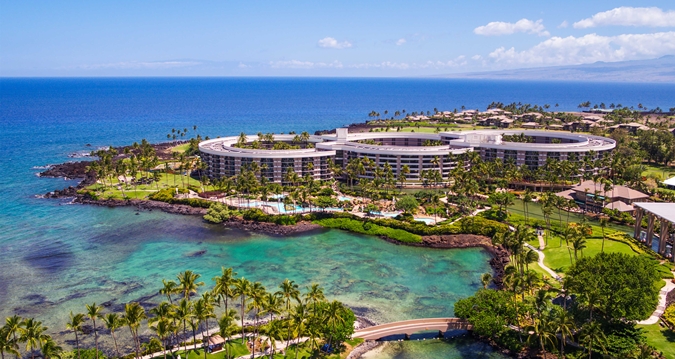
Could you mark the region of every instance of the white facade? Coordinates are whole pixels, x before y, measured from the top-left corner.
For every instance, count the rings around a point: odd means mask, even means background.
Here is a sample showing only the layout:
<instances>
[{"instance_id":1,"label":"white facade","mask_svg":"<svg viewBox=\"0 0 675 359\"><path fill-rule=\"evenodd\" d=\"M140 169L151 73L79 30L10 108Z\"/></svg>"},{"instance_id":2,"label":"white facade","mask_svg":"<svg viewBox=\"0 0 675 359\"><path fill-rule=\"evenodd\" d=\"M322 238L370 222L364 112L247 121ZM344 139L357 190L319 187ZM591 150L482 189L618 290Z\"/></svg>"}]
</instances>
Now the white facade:
<instances>
[{"instance_id":1,"label":"white facade","mask_svg":"<svg viewBox=\"0 0 675 359\"><path fill-rule=\"evenodd\" d=\"M390 132L349 133L346 128L338 128L335 134L310 136L309 142L313 144L314 148L291 150L275 150L245 149L233 147L240 137L219 138L202 142L199 146L203 160L208 164L210 177L234 176L239 173L242 165L256 161L263 169L262 174L271 181L282 182L284 174L290 166L300 176L310 174L316 179L330 179L331 175L327 165L328 158L344 168L351 158L368 158L381 167L388 163L396 176L405 165L411 170L407 177L411 181L418 181L422 170L441 170L444 178L457 164L454 156L471 151L477 151L485 161L498 159L512 161L517 165L526 165L531 168L537 168L544 165L548 159L580 161L586 153L593 151L595 157L600 157L617 146L615 141L609 138L580 134L540 131L516 130L480 130L474 131L430 133ZM509 142L503 140L503 135L517 135L524 134L530 142ZM274 141L291 142L295 135L275 135ZM256 138L250 135L248 141ZM365 178L372 174L367 172Z\"/></svg>"}]
</instances>

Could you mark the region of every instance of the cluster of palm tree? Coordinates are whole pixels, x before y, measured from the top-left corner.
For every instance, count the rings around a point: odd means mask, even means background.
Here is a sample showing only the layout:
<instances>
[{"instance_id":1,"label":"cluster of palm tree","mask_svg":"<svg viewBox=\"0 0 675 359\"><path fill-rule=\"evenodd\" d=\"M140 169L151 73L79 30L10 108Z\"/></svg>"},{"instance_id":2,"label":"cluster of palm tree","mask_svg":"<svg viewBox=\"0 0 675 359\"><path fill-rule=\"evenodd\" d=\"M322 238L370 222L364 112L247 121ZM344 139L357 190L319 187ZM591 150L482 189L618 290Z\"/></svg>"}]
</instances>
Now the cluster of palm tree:
<instances>
[{"instance_id":1,"label":"cluster of palm tree","mask_svg":"<svg viewBox=\"0 0 675 359\"><path fill-rule=\"evenodd\" d=\"M171 133L167 134L167 139L172 140L176 145L176 142L179 138L182 139L186 136L189 131L188 128L183 128L182 130L180 129L172 128ZM197 131L197 125L193 125L192 127L193 131Z\"/></svg>"},{"instance_id":2,"label":"cluster of palm tree","mask_svg":"<svg viewBox=\"0 0 675 359\"><path fill-rule=\"evenodd\" d=\"M5 359L5 354L13 355L18 359L22 356L21 349L23 346L26 354L30 354L31 358L34 359L37 351L42 358L48 359L53 358L59 359L63 350L46 332L48 328L34 318L25 318L15 315L6 318L5 323L0 329L0 358Z\"/></svg>"},{"instance_id":3,"label":"cluster of palm tree","mask_svg":"<svg viewBox=\"0 0 675 359\"><path fill-rule=\"evenodd\" d=\"M177 275L176 280L163 280L163 287L158 291L168 299L148 310L136 302L126 303L122 313L104 313L103 307L94 303L86 305L86 312L70 314L65 328L74 334L77 357L81 357L81 345L86 320L91 320L97 359L99 355L99 331L101 326L105 327L113 339L115 354L120 358L123 354L118 345L118 336L120 329L127 327L132 338L135 357L139 358L142 352L149 353L162 351L165 359L170 348L184 346L196 351L200 342L196 335L206 329L205 338L210 337L211 319L217 326L217 333L231 341L234 334L239 330L243 339L250 339L253 354L263 348L263 340L269 342L273 355L277 348L277 341L285 341L286 345L305 346L311 352L319 349L321 342L331 347L338 345L337 340L344 340L337 336L340 327L353 328L353 313L338 301L327 301L322 288L317 284L310 285L303 294L296 283L287 279L281 283L277 291L269 291L259 282L252 282L242 277L238 278L232 268L222 268L221 274L213 278L214 287L198 295L199 289L205 285L200 275L188 270ZM5 359L5 354L21 356L20 348L23 343L33 359L38 351L43 358L60 358L63 351L46 332L48 328L32 318L26 319L16 316L6 318L5 326L0 327L0 355ZM140 331L144 323L156 335L147 343L141 343ZM230 358L230 345L225 344L226 356ZM253 324L247 324L244 318L253 318ZM305 343L301 343L301 336L310 338ZM207 357L207 349L204 345L204 356ZM241 319L240 326L235 323Z\"/></svg>"},{"instance_id":4,"label":"cluster of palm tree","mask_svg":"<svg viewBox=\"0 0 675 359\"><path fill-rule=\"evenodd\" d=\"M150 171L160 163L154 147L147 140L143 139L140 144L135 142L132 146L124 148L123 158L117 158L119 153L115 148L103 149L94 152L93 155L97 156L98 160L91 163L87 170L95 172L98 178L101 179L102 189L115 186L114 178L124 178L124 182L120 187L125 198L124 188L128 184L126 180L127 176L131 176L135 191L139 183L148 183L153 181L158 182L159 173Z\"/></svg>"}]
</instances>

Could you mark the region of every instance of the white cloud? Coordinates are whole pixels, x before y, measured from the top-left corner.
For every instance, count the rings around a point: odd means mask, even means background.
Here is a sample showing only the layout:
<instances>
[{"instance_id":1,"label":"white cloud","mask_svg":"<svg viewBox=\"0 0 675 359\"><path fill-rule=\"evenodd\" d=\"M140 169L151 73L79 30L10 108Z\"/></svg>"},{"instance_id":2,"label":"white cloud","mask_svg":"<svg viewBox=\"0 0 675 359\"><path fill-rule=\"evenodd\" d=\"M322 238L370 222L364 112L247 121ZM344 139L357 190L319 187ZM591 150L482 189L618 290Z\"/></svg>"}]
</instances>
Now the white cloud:
<instances>
[{"instance_id":1,"label":"white cloud","mask_svg":"<svg viewBox=\"0 0 675 359\"><path fill-rule=\"evenodd\" d=\"M317 62L305 61L291 60L289 61L273 61L269 63L272 68L280 68L303 69L331 68L342 68L343 64L339 61L336 60L328 63L324 62Z\"/></svg>"},{"instance_id":2,"label":"white cloud","mask_svg":"<svg viewBox=\"0 0 675 359\"><path fill-rule=\"evenodd\" d=\"M482 56L480 55L475 55L470 58L473 60L481 60L482 58Z\"/></svg>"},{"instance_id":3,"label":"white cloud","mask_svg":"<svg viewBox=\"0 0 675 359\"><path fill-rule=\"evenodd\" d=\"M603 36L595 34L590 34L580 37L553 37L542 42L527 50L517 51L513 47L509 49L501 47L489 54L489 58L495 62L510 65L560 65L590 63L598 61L616 61L651 58L675 53L675 32L661 32L648 34L626 34L615 36Z\"/></svg>"},{"instance_id":4,"label":"white cloud","mask_svg":"<svg viewBox=\"0 0 675 359\"><path fill-rule=\"evenodd\" d=\"M550 32L546 31L542 20L533 21L525 18L514 23L502 22L491 22L486 25L475 28L474 33L479 35L490 36L496 36L514 34L512 33L520 32L532 34L536 34L540 36L550 36Z\"/></svg>"},{"instance_id":5,"label":"white cloud","mask_svg":"<svg viewBox=\"0 0 675 359\"><path fill-rule=\"evenodd\" d=\"M577 22L573 24L574 28L585 28L614 25L633 26L664 27L675 27L675 11L671 10L665 12L659 8L655 7L645 8L647 7L619 7L608 11L597 13L591 17Z\"/></svg>"},{"instance_id":6,"label":"white cloud","mask_svg":"<svg viewBox=\"0 0 675 359\"><path fill-rule=\"evenodd\" d=\"M567 28L569 25L567 21L565 19L559 26L558 24L558 28Z\"/></svg>"},{"instance_id":7,"label":"white cloud","mask_svg":"<svg viewBox=\"0 0 675 359\"><path fill-rule=\"evenodd\" d=\"M245 64L241 62L240 62L238 66L238 68L243 69L252 68L253 66Z\"/></svg>"},{"instance_id":8,"label":"white cloud","mask_svg":"<svg viewBox=\"0 0 675 359\"><path fill-rule=\"evenodd\" d=\"M128 62L106 63L100 64L84 65L78 66L78 68L90 70L101 69L165 69L195 66L203 63L196 61L164 61L148 62L130 61Z\"/></svg>"},{"instance_id":9,"label":"white cloud","mask_svg":"<svg viewBox=\"0 0 675 359\"><path fill-rule=\"evenodd\" d=\"M429 61L418 63L396 62L388 61L369 63L359 63L345 64L336 60L332 62L318 62L293 60L287 61L273 61L269 63L269 67L276 68L305 69L324 69L328 68L339 69L375 69L398 70L421 69L442 69L463 66L467 64L466 57L462 55L454 59L445 61Z\"/></svg>"},{"instance_id":10,"label":"white cloud","mask_svg":"<svg viewBox=\"0 0 675 359\"><path fill-rule=\"evenodd\" d=\"M342 42L337 41L335 38L330 37L326 37L318 41L318 46L324 48L343 49L352 47L352 44L346 40Z\"/></svg>"},{"instance_id":11,"label":"white cloud","mask_svg":"<svg viewBox=\"0 0 675 359\"><path fill-rule=\"evenodd\" d=\"M398 46L400 46L406 43L406 39L404 38L402 38L398 40L397 39L396 44Z\"/></svg>"}]
</instances>

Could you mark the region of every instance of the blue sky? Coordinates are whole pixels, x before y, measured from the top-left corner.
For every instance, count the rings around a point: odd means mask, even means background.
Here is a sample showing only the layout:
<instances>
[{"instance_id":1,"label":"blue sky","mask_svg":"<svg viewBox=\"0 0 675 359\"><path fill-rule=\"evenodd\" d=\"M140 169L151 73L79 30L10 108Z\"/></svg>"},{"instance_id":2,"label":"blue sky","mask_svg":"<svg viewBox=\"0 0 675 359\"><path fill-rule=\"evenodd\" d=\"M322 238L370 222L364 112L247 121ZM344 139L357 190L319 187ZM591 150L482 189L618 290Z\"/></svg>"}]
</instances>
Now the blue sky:
<instances>
[{"instance_id":1,"label":"blue sky","mask_svg":"<svg viewBox=\"0 0 675 359\"><path fill-rule=\"evenodd\" d=\"M675 53L675 3L671 1L487 1L240 1L18 1L0 0L0 76L427 76L440 74L654 58Z\"/></svg>"}]
</instances>

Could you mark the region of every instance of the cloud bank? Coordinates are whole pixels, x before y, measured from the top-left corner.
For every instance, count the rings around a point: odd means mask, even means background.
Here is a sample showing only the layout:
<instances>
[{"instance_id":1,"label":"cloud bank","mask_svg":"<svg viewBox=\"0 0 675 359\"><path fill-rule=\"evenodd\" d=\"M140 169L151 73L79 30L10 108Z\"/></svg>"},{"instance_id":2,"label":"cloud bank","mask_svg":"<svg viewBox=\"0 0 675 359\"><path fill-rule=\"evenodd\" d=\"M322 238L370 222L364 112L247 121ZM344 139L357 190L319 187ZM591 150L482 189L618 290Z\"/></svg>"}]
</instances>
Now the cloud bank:
<instances>
[{"instance_id":1,"label":"cloud bank","mask_svg":"<svg viewBox=\"0 0 675 359\"><path fill-rule=\"evenodd\" d=\"M346 40L342 42L338 42L335 38L330 37L326 37L318 41L318 46L323 48L342 49L348 48L352 47L352 44Z\"/></svg>"},{"instance_id":2,"label":"cloud bank","mask_svg":"<svg viewBox=\"0 0 675 359\"><path fill-rule=\"evenodd\" d=\"M509 49L501 47L489 54L489 58L496 63L511 65L562 65L588 63L600 61L619 61L652 58L675 53L675 32L661 32L648 34L624 34L616 36L603 36L595 34L590 34L579 37L553 37L542 42L529 49L522 51L517 51L513 46Z\"/></svg>"},{"instance_id":3,"label":"cloud bank","mask_svg":"<svg viewBox=\"0 0 675 359\"><path fill-rule=\"evenodd\" d=\"M515 23L501 22L491 22L486 25L475 28L474 33L479 35L488 36L493 36L508 35L520 32L542 36L550 36L550 32L546 31L541 19L536 21L523 18Z\"/></svg>"},{"instance_id":4,"label":"cloud bank","mask_svg":"<svg viewBox=\"0 0 675 359\"><path fill-rule=\"evenodd\" d=\"M625 26L667 27L675 27L675 10L665 11L656 7L619 7L608 11L597 13L591 17L584 19L573 24L574 28L588 28L602 26L610 26L614 25Z\"/></svg>"}]
</instances>

